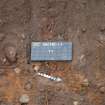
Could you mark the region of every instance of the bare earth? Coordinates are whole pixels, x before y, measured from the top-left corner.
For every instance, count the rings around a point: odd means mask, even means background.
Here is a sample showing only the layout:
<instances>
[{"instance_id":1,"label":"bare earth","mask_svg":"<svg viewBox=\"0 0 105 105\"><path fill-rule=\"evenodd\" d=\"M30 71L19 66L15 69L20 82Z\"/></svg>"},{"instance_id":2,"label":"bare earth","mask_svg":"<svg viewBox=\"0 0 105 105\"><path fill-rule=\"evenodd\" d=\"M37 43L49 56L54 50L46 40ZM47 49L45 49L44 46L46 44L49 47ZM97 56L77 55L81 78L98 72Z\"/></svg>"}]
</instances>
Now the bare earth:
<instances>
[{"instance_id":1,"label":"bare earth","mask_svg":"<svg viewBox=\"0 0 105 105\"><path fill-rule=\"evenodd\" d=\"M0 0L0 105L22 105L19 101L21 95L26 94L29 96L29 100L28 105L105 105L105 0ZM34 62L28 65L28 60L29 52L27 49L31 41L68 41L73 42L73 58L72 62ZM63 80L60 84L49 80L45 78L35 75L35 70L32 68L36 68L40 72L55 76L60 76Z\"/></svg>"}]
</instances>

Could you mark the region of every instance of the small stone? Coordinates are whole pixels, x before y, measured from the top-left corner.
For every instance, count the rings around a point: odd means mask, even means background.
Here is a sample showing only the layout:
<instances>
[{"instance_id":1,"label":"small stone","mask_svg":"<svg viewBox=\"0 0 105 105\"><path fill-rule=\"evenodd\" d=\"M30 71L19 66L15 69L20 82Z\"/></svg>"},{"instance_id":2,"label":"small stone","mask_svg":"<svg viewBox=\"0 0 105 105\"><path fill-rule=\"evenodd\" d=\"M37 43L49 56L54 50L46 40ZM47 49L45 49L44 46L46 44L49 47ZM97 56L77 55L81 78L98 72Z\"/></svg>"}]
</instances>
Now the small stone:
<instances>
[{"instance_id":1,"label":"small stone","mask_svg":"<svg viewBox=\"0 0 105 105\"><path fill-rule=\"evenodd\" d=\"M102 26L100 29L101 32L105 31L105 26Z\"/></svg>"},{"instance_id":2,"label":"small stone","mask_svg":"<svg viewBox=\"0 0 105 105\"><path fill-rule=\"evenodd\" d=\"M16 68L14 69L15 73L19 74L21 71L21 69L20 68Z\"/></svg>"},{"instance_id":3,"label":"small stone","mask_svg":"<svg viewBox=\"0 0 105 105\"><path fill-rule=\"evenodd\" d=\"M105 87L101 87L100 90L101 93L105 93Z\"/></svg>"},{"instance_id":4,"label":"small stone","mask_svg":"<svg viewBox=\"0 0 105 105\"><path fill-rule=\"evenodd\" d=\"M23 41L25 38L25 34L21 34Z\"/></svg>"},{"instance_id":5,"label":"small stone","mask_svg":"<svg viewBox=\"0 0 105 105\"><path fill-rule=\"evenodd\" d=\"M58 35L58 38L56 39L63 40L64 39L63 35Z\"/></svg>"},{"instance_id":6,"label":"small stone","mask_svg":"<svg viewBox=\"0 0 105 105\"><path fill-rule=\"evenodd\" d=\"M79 102L78 101L74 101L73 104L74 105L79 105Z\"/></svg>"},{"instance_id":7,"label":"small stone","mask_svg":"<svg viewBox=\"0 0 105 105\"><path fill-rule=\"evenodd\" d=\"M29 102L29 100L30 100L28 95L27 94L23 94L20 98L19 101L21 104L25 104Z\"/></svg>"},{"instance_id":8,"label":"small stone","mask_svg":"<svg viewBox=\"0 0 105 105\"><path fill-rule=\"evenodd\" d=\"M85 28L86 27L82 28L82 32L86 32L88 30Z\"/></svg>"},{"instance_id":9,"label":"small stone","mask_svg":"<svg viewBox=\"0 0 105 105\"><path fill-rule=\"evenodd\" d=\"M32 89L32 83L31 82L27 82L24 87L25 90L29 90Z\"/></svg>"},{"instance_id":10,"label":"small stone","mask_svg":"<svg viewBox=\"0 0 105 105\"><path fill-rule=\"evenodd\" d=\"M35 64L34 69L37 73L40 68L40 65L36 65Z\"/></svg>"},{"instance_id":11,"label":"small stone","mask_svg":"<svg viewBox=\"0 0 105 105\"><path fill-rule=\"evenodd\" d=\"M5 55L8 60L13 63L14 62L16 61L16 53L17 55L15 46L11 45L7 45L6 47L5 45Z\"/></svg>"},{"instance_id":12,"label":"small stone","mask_svg":"<svg viewBox=\"0 0 105 105\"><path fill-rule=\"evenodd\" d=\"M86 64L86 56L83 54L82 54L79 59L80 63L80 66L85 66Z\"/></svg>"},{"instance_id":13,"label":"small stone","mask_svg":"<svg viewBox=\"0 0 105 105\"><path fill-rule=\"evenodd\" d=\"M6 63L7 60L5 59L7 58L3 58L3 63Z\"/></svg>"},{"instance_id":14,"label":"small stone","mask_svg":"<svg viewBox=\"0 0 105 105\"><path fill-rule=\"evenodd\" d=\"M4 56L0 58L1 63L4 64L5 64L7 60Z\"/></svg>"},{"instance_id":15,"label":"small stone","mask_svg":"<svg viewBox=\"0 0 105 105\"><path fill-rule=\"evenodd\" d=\"M87 0L83 0L82 3L82 4L86 5L87 4Z\"/></svg>"},{"instance_id":16,"label":"small stone","mask_svg":"<svg viewBox=\"0 0 105 105\"><path fill-rule=\"evenodd\" d=\"M89 82L88 79L84 79L82 84L84 87L88 87L89 86Z\"/></svg>"}]
</instances>

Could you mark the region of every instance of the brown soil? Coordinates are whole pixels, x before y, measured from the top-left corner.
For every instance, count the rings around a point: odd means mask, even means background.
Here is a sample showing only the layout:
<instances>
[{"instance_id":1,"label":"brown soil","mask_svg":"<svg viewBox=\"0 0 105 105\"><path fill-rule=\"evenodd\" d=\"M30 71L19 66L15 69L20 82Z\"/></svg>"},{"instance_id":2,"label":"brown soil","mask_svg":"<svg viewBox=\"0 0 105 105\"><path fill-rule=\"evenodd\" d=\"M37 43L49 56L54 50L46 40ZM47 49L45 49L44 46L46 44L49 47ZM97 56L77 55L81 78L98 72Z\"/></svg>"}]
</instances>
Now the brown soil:
<instances>
[{"instance_id":1,"label":"brown soil","mask_svg":"<svg viewBox=\"0 0 105 105\"><path fill-rule=\"evenodd\" d=\"M19 99L22 94L26 94L29 95L30 100L28 104L31 105L105 105L105 64L104 66L105 60L105 21L105 0L0 0L0 105L22 105L19 103ZM72 62L36 62L29 64L28 60L29 52L26 47L33 41L69 41L73 42L73 58ZM39 71L47 74L61 77L64 80L60 83L56 83L45 78L36 76L32 67L39 66ZM14 50L10 53L9 48ZM7 46L8 50L5 50ZM8 47L9 46L12 46L12 48ZM25 85L28 83L27 87Z\"/></svg>"}]
</instances>

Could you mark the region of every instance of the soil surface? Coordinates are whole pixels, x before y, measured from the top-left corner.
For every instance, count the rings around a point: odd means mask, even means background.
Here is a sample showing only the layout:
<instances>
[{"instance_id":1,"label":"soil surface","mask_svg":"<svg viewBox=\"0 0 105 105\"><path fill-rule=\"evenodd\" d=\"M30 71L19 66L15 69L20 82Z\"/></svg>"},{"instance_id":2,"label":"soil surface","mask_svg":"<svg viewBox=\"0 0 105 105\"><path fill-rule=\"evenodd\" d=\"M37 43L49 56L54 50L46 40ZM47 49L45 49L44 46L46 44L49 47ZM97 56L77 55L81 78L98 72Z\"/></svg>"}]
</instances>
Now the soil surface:
<instances>
[{"instance_id":1,"label":"soil surface","mask_svg":"<svg viewBox=\"0 0 105 105\"><path fill-rule=\"evenodd\" d=\"M45 105L105 105L105 0L0 0L0 105ZM63 61L65 62L29 62L30 51L28 50L29 46L32 41L62 41L73 42L73 60L70 62ZM58 82L52 81L40 76L36 76L36 71L50 75L55 76L62 78L62 82ZM28 101L25 103L23 102Z\"/></svg>"}]
</instances>

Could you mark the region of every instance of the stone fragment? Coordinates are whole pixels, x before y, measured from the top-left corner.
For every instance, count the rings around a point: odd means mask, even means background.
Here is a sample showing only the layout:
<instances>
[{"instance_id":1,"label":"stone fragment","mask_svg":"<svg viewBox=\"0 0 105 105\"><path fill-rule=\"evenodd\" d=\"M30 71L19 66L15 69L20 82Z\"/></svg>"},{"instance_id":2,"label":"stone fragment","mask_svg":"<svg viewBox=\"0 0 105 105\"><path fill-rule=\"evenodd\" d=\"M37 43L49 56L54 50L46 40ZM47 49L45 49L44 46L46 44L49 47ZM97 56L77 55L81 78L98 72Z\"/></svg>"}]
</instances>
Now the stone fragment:
<instances>
[{"instance_id":1,"label":"stone fragment","mask_svg":"<svg viewBox=\"0 0 105 105\"><path fill-rule=\"evenodd\" d=\"M0 59L1 64L5 64L7 60L3 55Z\"/></svg>"},{"instance_id":2,"label":"stone fragment","mask_svg":"<svg viewBox=\"0 0 105 105\"><path fill-rule=\"evenodd\" d=\"M87 31L88 30L84 27L81 29L83 33Z\"/></svg>"},{"instance_id":3,"label":"stone fragment","mask_svg":"<svg viewBox=\"0 0 105 105\"><path fill-rule=\"evenodd\" d=\"M38 66L40 65L36 65L34 68L35 71L38 71L40 67Z\"/></svg>"},{"instance_id":4,"label":"stone fragment","mask_svg":"<svg viewBox=\"0 0 105 105\"><path fill-rule=\"evenodd\" d=\"M22 104L27 104L29 101L30 100L28 95L26 94L24 94L20 96L19 102Z\"/></svg>"},{"instance_id":5,"label":"stone fragment","mask_svg":"<svg viewBox=\"0 0 105 105\"><path fill-rule=\"evenodd\" d=\"M100 31L103 32L105 31L105 26L101 26Z\"/></svg>"},{"instance_id":6,"label":"stone fragment","mask_svg":"<svg viewBox=\"0 0 105 105\"><path fill-rule=\"evenodd\" d=\"M101 93L105 93L105 87L100 87L100 91Z\"/></svg>"},{"instance_id":7,"label":"stone fragment","mask_svg":"<svg viewBox=\"0 0 105 105\"><path fill-rule=\"evenodd\" d=\"M33 67L34 71L38 72L40 68L41 64L39 62L37 65L36 63Z\"/></svg>"},{"instance_id":8,"label":"stone fragment","mask_svg":"<svg viewBox=\"0 0 105 105\"><path fill-rule=\"evenodd\" d=\"M24 33L22 33L21 36L23 40L26 38Z\"/></svg>"},{"instance_id":9,"label":"stone fragment","mask_svg":"<svg viewBox=\"0 0 105 105\"><path fill-rule=\"evenodd\" d=\"M84 79L82 83L82 86L87 87L89 86L89 83L88 79Z\"/></svg>"},{"instance_id":10,"label":"stone fragment","mask_svg":"<svg viewBox=\"0 0 105 105\"><path fill-rule=\"evenodd\" d=\"M9 62L13 62L12 63L16 61L16 54L17 54L15 46L11 45L6 45L4 51L5 51L5 55Z\"/></svg>"},{"instance_id":11,"label":"stone fragment","mask_svg":"<svg viewBox=\"0 0 105 105\"><path fill-rule=\"evenodd\" d=\"M73 104L74 105L79 105L79 102L78 101L74 101Z\"/></svg>"},{"instance_id":12,"label":"stone fragment","mask_svg":"<svg viewBox=\"0 0 105 105\"><path fill-rule=\"evenodd\" d=\"M20 68L16 68L14 69L15 73L19 74L21 71L21 69Z\"/></svg>"}]
</instances>

